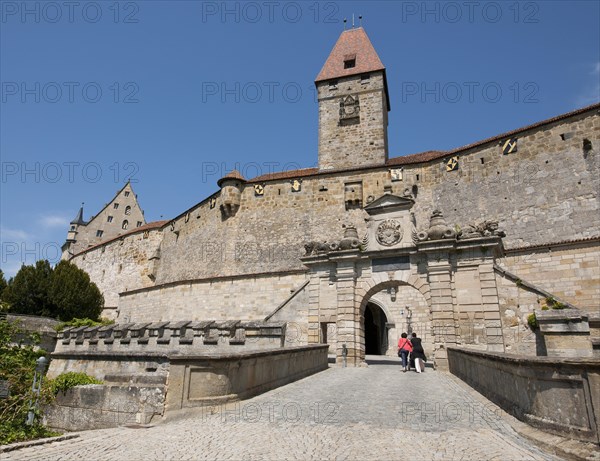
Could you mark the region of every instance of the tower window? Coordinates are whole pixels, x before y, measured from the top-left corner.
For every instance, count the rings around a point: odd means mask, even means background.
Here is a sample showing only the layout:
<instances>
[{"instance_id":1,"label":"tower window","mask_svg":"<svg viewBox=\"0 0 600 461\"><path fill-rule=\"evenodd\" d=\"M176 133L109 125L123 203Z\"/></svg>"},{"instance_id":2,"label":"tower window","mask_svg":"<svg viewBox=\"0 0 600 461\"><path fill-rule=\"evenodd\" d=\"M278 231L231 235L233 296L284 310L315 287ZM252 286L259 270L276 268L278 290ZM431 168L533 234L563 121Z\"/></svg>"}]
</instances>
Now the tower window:
<instances>
[{"instance_id":1,"label":"tower window","mask_svg":"<svg viewBox=\"0 0 600 461\"><path fill-rule=\"evenodd\" d=\"M124 220L122 224L122 229L125 230L128 228L128 221L126 220Z\"/></svg>"},{"instance_id":2,"label":"tower window","mask_svg":"<svg viewBox=\"0 0 600 461\"><path fill-rule=\"evenodd\" d=\"M124 195L125 197L129 197L130 193L129 191L125 191Z\"/></svg>"},{"instance_id":3,"label":"tower window","mask_svg":"<svg viewBox=\"0 0 600 461\"><path fill-rule=\"evenodd\" d=\"M103 231L101 230L97 230L96 235L96 237L102 237L103 233Z\"/></svg>"},{"instance_id":4,"label":"tower window","mask_svg":"<svg viewBox=\"0 0 600 461\"><path fill-rule=\"evenodd\" d=\"M126 215L130 215L131 213L131 206L127 206L125 209L125 213Z\"/></svg>"},{"instance_id":5,"label":"tower window","mask_svg":"<svg viewBox=\"0 0 600 461\"><path fill-rule=\"evenodd\" d=\"M356 60L355 58L353 59L344 60L344 69L354 68L356 65Z\"/></svg>"},{"instance_id":6,"label":"tower window","mask_svg":"<svg viewBox=\"0 0 600 461\"><path fill-rule=\"evenodd\" d=\"M119 204L118 203L114 203L114 209L118 209L119 208Z\"/></svg>"},{"instance_id":7,"label":"tower window","mask_svg":"<svg viewBox=\"0 0 600 461\"><path fill-rule=\"evenodd\" d=\"M75 231L76 227L77 226L72 225L71 227L71 231Z\"/></svg>"},{"instance_id":8,"label":"tower window","mask_svg":"<svg viewBox=\"0 0 600 461\"><path fill-rule=\"evenodd\" d=\"M109 223L113 221L113 216L108 216L107 218L107 222L109 222Z\"/></svg>"}]
</instances>

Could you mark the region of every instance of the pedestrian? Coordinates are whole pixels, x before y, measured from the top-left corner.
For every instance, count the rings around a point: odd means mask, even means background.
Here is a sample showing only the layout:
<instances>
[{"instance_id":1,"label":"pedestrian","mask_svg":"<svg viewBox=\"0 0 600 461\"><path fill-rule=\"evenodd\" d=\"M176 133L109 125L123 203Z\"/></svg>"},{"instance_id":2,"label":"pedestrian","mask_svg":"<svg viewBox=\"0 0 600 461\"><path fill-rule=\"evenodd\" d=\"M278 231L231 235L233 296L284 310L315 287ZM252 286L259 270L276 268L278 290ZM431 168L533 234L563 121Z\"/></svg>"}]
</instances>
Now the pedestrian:
<instances>
[{"instance_id":1,"label":"pedestrian","mask_svg":"<svg viewBox=\"0 0 600 461\"><path fill-rule=\"evenodd\" d=\"M415 369L417 373L421 373L424 369L425 363L427 359L422 345L421 338L418 338L416 333L412 333L411 343L412 345L411 360L414 360L415 364Z\"/></svg>"},{"instance_id":2,"label":"pedestrian","mask_svg":"<svg viewBox=\"0 0 600 461\"><path fill-rule=\"evenodd\" d=\"M408 356L410 352L411 352L413 348L411 343L408 337L407 333L402 333L400 338L398 342L398 354L402 361L403 372L407 372L408 360Z\"/></svg>"}]
</instances>

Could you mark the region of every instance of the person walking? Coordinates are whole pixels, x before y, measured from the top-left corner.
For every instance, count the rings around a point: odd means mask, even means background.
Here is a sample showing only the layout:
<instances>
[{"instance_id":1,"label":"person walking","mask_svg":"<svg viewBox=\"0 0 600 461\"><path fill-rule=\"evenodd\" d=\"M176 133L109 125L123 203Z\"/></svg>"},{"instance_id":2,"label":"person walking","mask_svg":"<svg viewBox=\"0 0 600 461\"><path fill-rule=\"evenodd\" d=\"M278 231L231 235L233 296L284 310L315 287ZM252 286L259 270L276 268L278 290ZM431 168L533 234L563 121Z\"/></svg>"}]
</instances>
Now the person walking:
<instances>
[{"instance_id":1,"label":"person walking","mask_svg":"<svg viewBox=\"0 0 600 461\"><path fill-rule=\"evenodd\" d=\"M411 344L412 345L411 360L414 360L415 365L415 369L417 373L421 373L424 369L424 365L427 360L424 350L422 345L421 338L418 338L416 333L412 333Z\"/></svg>"},{"instance_id":2,"label":"person walking","mask_svg":"<svg viewBox=\"0 0 600 461\"><path fill-rule=\"evenodd\" d=\"M400 338L398 342L398 354L401 358L402 362L403 372L407 372L408 362L408 355L413 349L411 342L408 338L407 333L402 333Z\"/></svg>"}]
</instances>

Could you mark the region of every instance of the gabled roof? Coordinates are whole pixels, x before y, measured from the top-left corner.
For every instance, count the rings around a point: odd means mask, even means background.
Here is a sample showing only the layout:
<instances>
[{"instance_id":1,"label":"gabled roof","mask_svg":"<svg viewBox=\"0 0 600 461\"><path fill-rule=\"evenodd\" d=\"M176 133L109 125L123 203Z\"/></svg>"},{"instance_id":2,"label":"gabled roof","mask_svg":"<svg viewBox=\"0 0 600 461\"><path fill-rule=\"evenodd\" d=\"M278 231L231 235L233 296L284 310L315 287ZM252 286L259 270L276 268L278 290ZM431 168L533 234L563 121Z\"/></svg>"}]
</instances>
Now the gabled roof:
<instances>
[{"instance_id":1,"label":"gabled roof","mask_svg":"<svg viewBox=\"0 0 600 461\"><path fill-rule=\"evenodd\" d=\"M316 79L315 82L381 70L386 70L377 53L363 28L361 27L355 29L345 30L340 36L324 65ZM350 68L344 68L344 62L351 59L355 59L355 66Z\"/></svg>"},{"instance_id":2,"label":"gabled roof","mask_svg":"<svg viewBox=\"0 0 600 461\"><path fill-rule=\"evenodd\" d=\"M388 193L385 194L368 205L363 208L369 215L389 212L395 210L410 209L414 204L414 200L409 197L402 197Z\"/></svg>"}]
</instances>

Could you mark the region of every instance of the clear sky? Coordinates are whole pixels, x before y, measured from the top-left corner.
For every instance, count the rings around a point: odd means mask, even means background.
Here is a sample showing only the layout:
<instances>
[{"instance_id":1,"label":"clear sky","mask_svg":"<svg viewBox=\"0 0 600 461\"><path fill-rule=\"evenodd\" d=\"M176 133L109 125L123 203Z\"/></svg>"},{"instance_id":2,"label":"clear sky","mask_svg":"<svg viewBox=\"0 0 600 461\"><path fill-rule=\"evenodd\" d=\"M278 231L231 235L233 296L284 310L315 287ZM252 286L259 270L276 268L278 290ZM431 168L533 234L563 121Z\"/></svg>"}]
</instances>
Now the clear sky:
<instances>
[{"instance_id":1,"label":"clear sky","mask_svg":"<svg viewBox=\"0 0 600 461\"><path fill-rule=\"evenodd\" d=\"M343 18L362 23L387 70L391 108L389 123L390 158L430 150L448 150L598 102L600 90L600 13L598 1L461 1L456 2L368 1L288 1L227 2L197 1L88 1L26 2L1 0L0 5L0 69L1 91L0 138L1 168L0 227L2 246L0 268L12 276L24 261L29 264L42 257L56 262L70 220L75 217L81 202L85 202L85 219L98 212L130 177L148 221L173 218L217 190L216 180L236 166L247 178L271 171L315 166L317 159L317 107L313 81L344 27Z\"/></svg>"}]
</instances>

